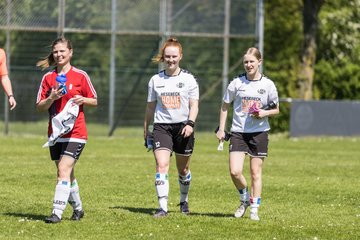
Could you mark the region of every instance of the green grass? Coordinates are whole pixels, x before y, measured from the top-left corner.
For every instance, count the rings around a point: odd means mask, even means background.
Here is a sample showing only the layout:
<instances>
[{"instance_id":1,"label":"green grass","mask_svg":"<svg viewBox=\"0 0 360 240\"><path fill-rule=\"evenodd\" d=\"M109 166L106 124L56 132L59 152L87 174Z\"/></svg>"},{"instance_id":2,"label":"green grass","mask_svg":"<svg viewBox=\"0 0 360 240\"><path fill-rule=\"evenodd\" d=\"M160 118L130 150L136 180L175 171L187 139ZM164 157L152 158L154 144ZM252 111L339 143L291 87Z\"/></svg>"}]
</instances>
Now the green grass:
<instances>
[{"instance_id":1,"label":"green grass","mask_svg":"<svg viewBox=\"0 0 360 240\"><path fill-rule=\"evenodd\" d=\"M43 220L51 211L56 175L55 165L49 160L48 149L40 148L46 140L45 134L46 122L31 124L11 123L9 136L0 135L0 239L176 239L360 239L360 206L359 173L360 168L359 149L360 138L315 138L289 139L284 135L270 135L270 155L265 161L263 173L263 185L262 204L260 210L260 222L249 221L248 212L245 218L235 219L232 215L239 203L238 194L231 181L228 171L228 151L220 152L216 150L217 144L214 134L205 132L197 133L195 150L191 165L193 179L190 192L190 216L184 216L178 212L179 189L174 158L172 159L170 175L169 217L162 219L153 219L152 214L158 206L154 186L155 164L152 154L147 152L143 145L141 128L117 129L113 137L107 137L108 130L106 126L88 125L90 137L76 168L76 172L86 216L79 223L67 220L71 215L71 207L67 206L62 223L55 225L44 224ZM248 161L246 161L246 176L249 181Z\"/></svg>"}]
</instances>

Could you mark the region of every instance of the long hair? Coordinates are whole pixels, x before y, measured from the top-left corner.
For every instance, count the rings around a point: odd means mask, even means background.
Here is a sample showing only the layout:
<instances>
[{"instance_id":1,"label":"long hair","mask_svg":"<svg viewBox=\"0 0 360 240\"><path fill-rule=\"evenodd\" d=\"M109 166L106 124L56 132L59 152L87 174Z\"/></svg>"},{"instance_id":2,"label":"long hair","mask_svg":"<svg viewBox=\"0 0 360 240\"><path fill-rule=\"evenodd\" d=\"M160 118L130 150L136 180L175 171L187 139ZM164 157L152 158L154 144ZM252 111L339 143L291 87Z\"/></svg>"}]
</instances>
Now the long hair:
<instances>
[{"instance_id":1,"label":"long hair","mask_svg":"<svg viewBox=\"0 0 360 240\"><path fill-rule=\"evenodd\" d=\"M54 59L52 51L56 44L57 45L59 43L65 43L68 49L73 49L72 44L70 40L63 37L60 37L53 41L53 42L50 47L51 47L51 51L49 55L48 53L48 56L41 58L40 59L36 64L36 66L41 68L43 70L51 66L55 66L56 64L55 60Z\"/></svg>"},{"instance_id":2,"label":"long hair","mask_svg":"<svg viewBox=\"0 0 360 240\"><path fill-rule=\"evenodd\" d=\"M152 62L158 63L160 62L164 62L164 52L166 47L171 46L178 47L180 54L182 54L182 46L179 41L175 38L170 38L166 40L161 47L158 54L154 57L152 58Z\"/></svg>"}]
</instances>

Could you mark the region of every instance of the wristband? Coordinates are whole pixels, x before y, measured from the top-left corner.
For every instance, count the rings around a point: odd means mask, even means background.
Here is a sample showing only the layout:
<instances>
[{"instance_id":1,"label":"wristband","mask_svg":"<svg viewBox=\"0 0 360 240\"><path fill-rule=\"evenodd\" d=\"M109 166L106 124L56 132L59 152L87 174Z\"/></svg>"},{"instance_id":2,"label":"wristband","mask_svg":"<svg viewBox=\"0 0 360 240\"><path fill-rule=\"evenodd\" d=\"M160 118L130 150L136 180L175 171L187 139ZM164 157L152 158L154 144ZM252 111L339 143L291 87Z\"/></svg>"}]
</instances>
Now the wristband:
<instances>
[{"instance_id":1,"label":"wristband","mask_svg":"<svg viewBox=\"0 0 360 240\"><path fill-rule=\"evenodd\" d=\"M8 100L9 99L14 96L12 94L8 96Z\"/></svg>"},{"instance_id":2,"label":"wristband","mask_svg":"<svg viewBox=\"0 0 360 240\"><path fill-rule=\"evenodd\" d=\"M195 125L195 122L191 120L188 120L186 123L186 125L191 126L193 129Z\"/></svg>"}]
</instances>

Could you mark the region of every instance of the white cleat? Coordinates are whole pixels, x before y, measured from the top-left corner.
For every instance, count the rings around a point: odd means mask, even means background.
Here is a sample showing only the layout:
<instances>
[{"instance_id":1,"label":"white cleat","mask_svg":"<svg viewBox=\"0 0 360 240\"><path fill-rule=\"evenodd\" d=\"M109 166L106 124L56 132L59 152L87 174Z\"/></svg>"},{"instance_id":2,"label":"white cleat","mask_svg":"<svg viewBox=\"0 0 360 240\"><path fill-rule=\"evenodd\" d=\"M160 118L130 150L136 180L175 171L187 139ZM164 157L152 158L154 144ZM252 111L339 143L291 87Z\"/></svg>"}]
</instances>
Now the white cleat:
<instances>
[{"instance_id":1,"label":"white cleat","mask_svg":"<svg viewBox=\"0 0 360 240\"><path fill-rule=\"evenodd\" d=\"M258 215L258 212L250 212L250 220L259 221L260 219Z\"/></svg>"},{"instance_id":2,"label":"white cleat","mask_svg":"<svg viewBox=\"0 0 360 240\"><path fill-rule=\"evenodd\" d=\"M243 217L245 213L247 208L249 207L250 203L248 202L241 202L240 206L239 207L235 212L234 216L236 217L234 218L239 218Z\"/></svg>"}]
</instances>

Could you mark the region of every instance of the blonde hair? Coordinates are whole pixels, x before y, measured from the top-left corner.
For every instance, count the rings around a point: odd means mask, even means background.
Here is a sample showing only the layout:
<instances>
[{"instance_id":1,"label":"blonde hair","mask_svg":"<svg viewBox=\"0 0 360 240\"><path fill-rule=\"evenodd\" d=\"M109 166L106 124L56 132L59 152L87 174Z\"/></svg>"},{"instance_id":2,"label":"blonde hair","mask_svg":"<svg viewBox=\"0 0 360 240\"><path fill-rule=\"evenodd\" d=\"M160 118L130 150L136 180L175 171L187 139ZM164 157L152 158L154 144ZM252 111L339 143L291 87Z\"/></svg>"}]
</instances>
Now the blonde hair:
<instances>
[{"instance_id":1,"label":"blonde hair","mask_svg":"<svg viewBox=\"0 0 360 240\"><path fill-rule=\"evenodd\" d=\"M41 58L40 59L36 64L36 66L41 68L43 70L51 66L55 66L56 64L55 60L54 59L52 51L56 44L57 45L59 43L65 43L68 49L73 49L72 44L70 40L63 37L60 37L53 41L53 42L51 45L51 52L48 56Z\"/></svg>"},{"instance_id":2,"label":"blonde hair","mask_svg":"<svg viewBox=\"0 0 360 240\"><path fill-rule=\"evenodd\" d=\"M182 54L182 46L179 41L175 38L170 38L166 40L161 47L158 54L154 57L152 58L152 62L159 63L164 61L164 52L166 48L166 47L171 46L177 47L179 50L180 54Z\"/></svg>"},{"instance_id":3,"label":"blonde hair","mask_svg":"<svg viewBox=\"0 0 360 240\"><path fill-rule=\"evenodd\" d=\"M258 60L262 59L262 56L260 52L257 48L253 47L249 48L245 51L245 52L243 56L247 54L255 56Z\"/></svg>"}]
</instances>

